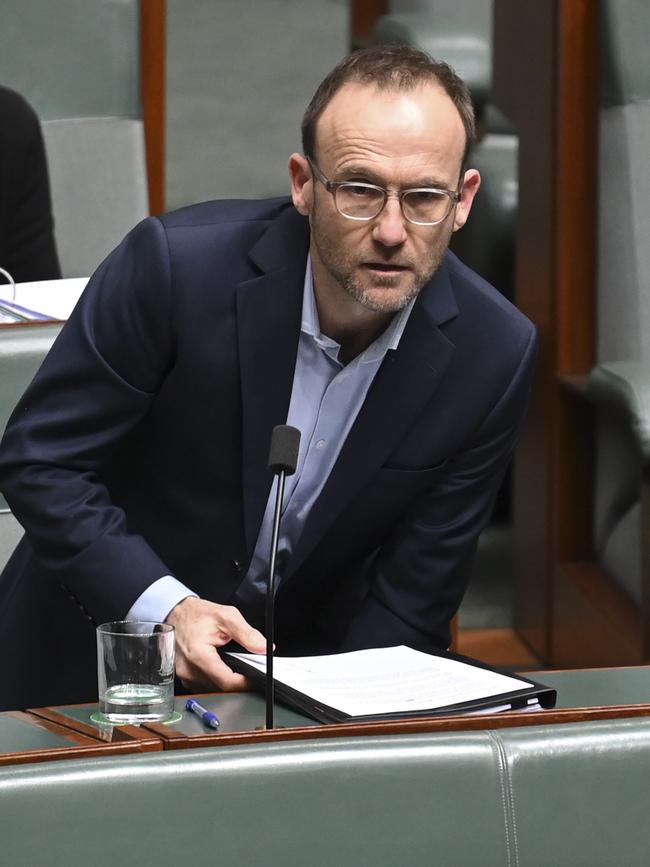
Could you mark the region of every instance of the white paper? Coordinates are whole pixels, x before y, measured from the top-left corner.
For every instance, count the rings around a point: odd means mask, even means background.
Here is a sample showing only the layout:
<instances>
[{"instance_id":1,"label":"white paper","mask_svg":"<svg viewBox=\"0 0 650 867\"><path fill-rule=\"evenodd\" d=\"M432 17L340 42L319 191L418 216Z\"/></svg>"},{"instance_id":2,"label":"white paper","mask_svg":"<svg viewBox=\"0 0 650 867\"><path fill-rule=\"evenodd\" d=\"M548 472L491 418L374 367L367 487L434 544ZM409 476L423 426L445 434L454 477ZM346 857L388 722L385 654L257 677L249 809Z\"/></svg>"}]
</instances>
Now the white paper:
<instances>
[{"instance_id":1,"label":"white paper","mask_svg":"<svg viewBox=\"0 0 650 867\"><path fill-rule=\"evenodd\" d=\"M67 320L84 288L90 278L71 278L67 279L17 283L14 300L15 304L56 320ZM10 284L1 284L0 289L0 301L12 302L12 288Z\"/></svg>"},{"instance_id":2,"label":"white paper","mask_svg":"<svg viewBox=\"0 0 650 867\"><path fill-rule=\"evenodd\" d=\"M308 696L314 701L354 716L433 710L455 704L483 699L526 688L530 685L521 679L486 670L451 659L429 655L404 646L313 657L274 657L274 679ZM266 659L264 655L233 653L232 656L244 660L261 671L266 672Z\"/></svg>"}]
</instances>

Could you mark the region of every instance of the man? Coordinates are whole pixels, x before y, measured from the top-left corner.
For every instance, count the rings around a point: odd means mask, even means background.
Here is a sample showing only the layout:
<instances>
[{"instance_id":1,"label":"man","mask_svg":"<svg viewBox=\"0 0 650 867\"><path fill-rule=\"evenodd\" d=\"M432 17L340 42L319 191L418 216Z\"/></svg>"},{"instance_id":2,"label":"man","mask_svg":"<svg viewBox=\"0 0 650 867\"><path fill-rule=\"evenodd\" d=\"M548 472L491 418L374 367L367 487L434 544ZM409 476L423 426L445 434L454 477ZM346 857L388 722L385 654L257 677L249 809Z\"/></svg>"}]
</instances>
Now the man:
<instances>
[{"instance_id":1,"label":"man","mask_svg":"<svg viewBox=\"0 0 650 867\"><path fill-rule=\"evenodd\" d=\"M5 707L94 697L94 623L123 618L166 619L177 628L177 675L189 689L240 689L246 682L223 662L217 651L232 639L251 651L263 652L265 570L272 508L271 477L266 465L272 426L287 421L302 429L299 465L286 493L276 608L276 643L278 653L314 653L404 643L427 651L449 645L449 624L466 588L468 566L521 425L535 348L534 329L507 301L446 251L451 234L465 223L481 178L463 165L474 128L469 94L451 69L410 48L383 46L352 55L324 79L302 123L304 153L289 158L292 201L206 203L141 223L100 267L8 426L0 456L0 486L27 532L0 581L0 646L13 665L0 675L0 694Z\"/></svg>"}]
</instances>

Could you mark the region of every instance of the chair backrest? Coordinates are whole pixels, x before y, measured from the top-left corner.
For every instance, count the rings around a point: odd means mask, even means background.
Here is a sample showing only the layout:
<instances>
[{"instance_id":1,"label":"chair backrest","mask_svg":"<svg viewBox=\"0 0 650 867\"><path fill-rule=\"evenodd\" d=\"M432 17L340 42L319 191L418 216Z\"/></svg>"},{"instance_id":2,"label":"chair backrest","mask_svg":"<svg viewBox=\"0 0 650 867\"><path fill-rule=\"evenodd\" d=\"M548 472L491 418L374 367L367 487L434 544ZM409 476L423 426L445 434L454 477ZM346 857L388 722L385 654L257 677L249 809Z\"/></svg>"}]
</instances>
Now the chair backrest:
<instances>
[{"instance_id":1,"label":"chair backrest","mask_svg":"<svg viewBox=\"0 0 650 867\"><path fill-rule=\"evenodd\" d=\"M0 377L0 435L4 432L8 419L21 396L22 396L62 328L61 322L50 324L18 325L0 328L0 369L3 373Z\"/></svg>"},{"instance_id":2,"label":"chair backrest","mask_svg":"<svg viewBox=\"0 0 650 867\"><path fill-rule=\"evenodd\" d=\"M110 867L117 861L170 867L179 863L282 867L308 864L320 867L455 865L566 865L589 867L598 864L647 867L649 848L646 828L650 799L650 723L645 718L562 725L400 736L340 738L190 749L0 768L0 836L4 863L11 865L65 864Z\"/></svg>"},{"instance_id":3,"label":"chair backrest","mask_svg":"<svg viewBox=\"0 0 650 867\"><path fill-rule=\"evenodd\" d=\"M464 28L478 28L490 41L492 28L492 10L493 0L483 0L479 3L474 0L389 0L389 14L407 14L416 13L449 20Z\"/></svg>"},{"instance_id":4,"label":"chair backrest","mask_svg":"<svg viewBox=\"0 0 650 867\"><path fill-rule=\"evenodd\" d=\"M605 0L601 7L601 46L602 68L600 124L598 282L598 358L600 362L650 359L650 173L647 168L650 149L650 65L647 60L647 47L650 40L650 16L646 0Z\"/></svg>"},{"instance_id":5,"label":"chair backrest","mask_svg":"<svg viewBox=\"0 0 650 867\"><path fill-rule=\"evenodd\" d=\"M406 4L407 8L401 8L404 4L392 4L391 13L378 19L373 36L375 42L396 42L410 44L422 49L438 60L443 60L450 64L468 85L476 106L481 110L487 101L491 80L491 3L485 2L478 4L473 0L430 0L414 4Z\"/></svg>"},{"instance_id":6,"label":"chair backrest","mask_svg":"<svg viewBox=\"0 0 650 867\"><path fill-rule=\"evenodd\" d=\"M88 276L128 230L148 213L147 182L140 87L139 3L135 0L96 0L90 5L84 0L59 0L54 8L48 0L3 0L0 33L0 81L27 97L42 121L49 168L57 245L64 278Z\"/></svg>"},{"instance_id":7,"label":"chair backrest","mask_svg":"<svg viewBox=\"0 0 650 867\"><path fill-rule=\"evenodd\" d=\"M605 0L601 6L601 81L598 234L598 363L609 367L596 369L599 376L613 380L633 362L650 363L650 174L647 167L650 148L650 67L647 62L647 45L650 38L650 17L645 0ZM642 455L628 412L616 410L609 404L599 412L596 442L595 499L595 542L602 564L636 602L642 603L641 510L639 491ZM631 382L623 375L618 380Z\"/></svg>"},{"instance_id":8,"label":"chair backrest","mask_svg":"<svg viewBox=\"0 0 650 867\"><path fill-rule=\"evenodd\" d=\"M62 324L39 325L11 326L0 329L0 436L4 431L8 420L15 406L29 384L59 332ZM22 533L22 529L11 513L4 498L0 492L0 572L13 551Z\"/></svg>"}]
</instances>

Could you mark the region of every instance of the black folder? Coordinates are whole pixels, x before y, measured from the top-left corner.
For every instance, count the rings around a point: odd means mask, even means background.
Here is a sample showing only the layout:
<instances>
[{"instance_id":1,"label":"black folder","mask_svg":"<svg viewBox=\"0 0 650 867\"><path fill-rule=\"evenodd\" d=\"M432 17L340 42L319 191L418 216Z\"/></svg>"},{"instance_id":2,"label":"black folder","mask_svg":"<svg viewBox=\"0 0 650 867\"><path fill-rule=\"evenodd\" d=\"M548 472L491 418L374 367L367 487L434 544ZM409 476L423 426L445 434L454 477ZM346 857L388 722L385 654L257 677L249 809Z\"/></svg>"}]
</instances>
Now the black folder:
<instances>
[{"instance_id":1,"label":"black folder","mask_svg":"<svg viewBox=\"0 0 650 867\"><path fill-rule=\"evenodd\" d=\"M351 713L333 703L329 704L323 701L317 690L310 691L308 674L302 689L297 689L283 679L281 667L284 657L276 657L274 664L274 691L276 699L293 709L297 710L321 722L334 722L386 720L474 713L532 709L553 707L556 702L556 691L536 681L455 653L442 651L432 654L426 654L406 648L382 648L375 651L362 651L367 654L398 650L431 658L432 666L435 658L452 661L475 670L471 674L482 672L513 678L518 682L514 688L499 691L458 702L419 708L412 710L381 710L371 713ZM226 652L223 657L231 668L251 678L254 684L263 689L266 677L264 657L244 654L252 657L253 662L239 655ZM329 657L303 657L291 661L308 666L314 660L326 667L329 661L338 662L355 654L335 654ZM356 687L360 695L363 691L364 684L359 682ZM457 668L458 674L469 673L466 668Z\"/></svg>"}]
</instances>

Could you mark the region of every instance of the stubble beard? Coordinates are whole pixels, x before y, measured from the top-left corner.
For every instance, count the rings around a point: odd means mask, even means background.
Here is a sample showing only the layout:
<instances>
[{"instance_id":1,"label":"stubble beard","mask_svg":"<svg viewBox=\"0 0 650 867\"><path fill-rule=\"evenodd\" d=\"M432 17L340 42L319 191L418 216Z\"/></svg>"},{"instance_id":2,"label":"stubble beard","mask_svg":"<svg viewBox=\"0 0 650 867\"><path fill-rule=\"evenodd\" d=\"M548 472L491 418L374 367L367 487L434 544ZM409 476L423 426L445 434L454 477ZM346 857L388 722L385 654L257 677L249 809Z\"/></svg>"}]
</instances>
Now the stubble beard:
<instances>
[{"instance_id":1,"label":"stubble beard","mask_svg":"<svg viewBox=\"0 0 650 867\"><path fill-rule=\"evenodd\" d=\"M395 285L399 282L393 277L389 276L384 277L378 276L373 277L373 287L364 287L360 281L355 278L351 270L341 273L339 277L330 271L345 291L364 307L375 312L390 313L395 313L401 310L417 297L422 289L430 280L439 267L447 248L447 244L437 244L432 252L426 268L417 268L410 272L411 279L409 285L402 287Z\"/></svg>"},{"instance_id":2,"label":"stubble beard","mask_svg":"<svg viewBox=\"0 0 650 867\"><path fill-rule=\"evenodd\" d=\"M350 273L342 273L338 276L330 269L332 275L346 292L365 308L375 312L397 312L407 306L410 301L419 294L422 287L427 281L421 282L415 278L411 281L411 285L400 290L395 285L395 279L391 277L374 277L373 288L366 288Z\"/></svg>"},{"instance_id":3,"label":"stubble beard","mask_svg":"<svg viewBox=\"0 0 650 867\"><path fill-rule=\"evenodd\" d=\"M322 264L329 274L343 290L365 308L374 312L387 313L395 313L407 306L430 280L438 269L447 250L451 234L451 228L433 241L425 261L418 267L411 263L410 280L407 286L399 286L400 280L391 275L372 277L372 286L365 286L362 281L355 276L354 272L359 263L348 256L341 257L340 246L328 233L314 208L311 222L312 238Z\"/></svg>"}]
</instances>

